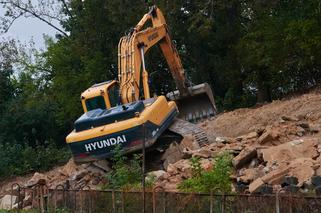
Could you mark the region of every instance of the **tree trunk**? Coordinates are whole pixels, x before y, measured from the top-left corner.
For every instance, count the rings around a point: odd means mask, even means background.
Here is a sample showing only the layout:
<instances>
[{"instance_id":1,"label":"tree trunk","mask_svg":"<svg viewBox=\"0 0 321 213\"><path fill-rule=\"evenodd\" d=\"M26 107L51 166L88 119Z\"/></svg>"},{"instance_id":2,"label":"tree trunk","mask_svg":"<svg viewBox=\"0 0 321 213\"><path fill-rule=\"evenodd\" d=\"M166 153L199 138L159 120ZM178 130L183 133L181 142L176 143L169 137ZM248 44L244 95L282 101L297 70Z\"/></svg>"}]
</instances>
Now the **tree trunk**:
<instances>
[{"instance_id":1,"label":"tree trunk","mask_svg":"<svg viewBox=\"0 0 321 213\"><path fill-rule=\"evenodd\" d=\"M268 82L269 80L266 75L263 74L265 73L259 73L257 84L258 89L257 94L257 103L260 103L271 102L271 92L270 87Z\"/></svg>"}]
</instances>

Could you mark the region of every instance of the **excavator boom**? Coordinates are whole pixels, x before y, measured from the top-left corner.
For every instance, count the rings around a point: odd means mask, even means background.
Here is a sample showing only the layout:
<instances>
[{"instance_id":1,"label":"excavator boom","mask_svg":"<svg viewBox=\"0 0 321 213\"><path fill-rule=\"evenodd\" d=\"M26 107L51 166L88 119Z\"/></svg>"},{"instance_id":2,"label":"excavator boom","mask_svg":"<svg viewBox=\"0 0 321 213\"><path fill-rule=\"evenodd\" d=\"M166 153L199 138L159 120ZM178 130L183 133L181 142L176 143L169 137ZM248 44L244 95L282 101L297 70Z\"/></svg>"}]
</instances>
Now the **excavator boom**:
<instances>
[{"instance_id":1,"label":"excavator boom","mask_svg":"<svg viewBox=\"0 0 321 213\"><path fill-rule=\"evenodd\" d=\"M148 73L145 65L144 56L149 49L158 43L166 60L178 90L167 94L167 98L176 101L179 106L180 113L180 117L191 121L195 121L215 115L216 111L212 90L208 84L202 84L194 86L188 81L177 50L170 37L169 31L164 17L160 9L154 6L148 13L143 16L132 32L122 38L119 43L118 54L118 60L119 64L118 71L118 77L120 84L120 88L122 100L123 103L128 103L139 100L140 88L140 80L142 75L144 98L146 99L150 98L150 94L148 82ZM151 21L153 27L144 28L144 27L148 21Z\"/></svg>"}]
</instances>

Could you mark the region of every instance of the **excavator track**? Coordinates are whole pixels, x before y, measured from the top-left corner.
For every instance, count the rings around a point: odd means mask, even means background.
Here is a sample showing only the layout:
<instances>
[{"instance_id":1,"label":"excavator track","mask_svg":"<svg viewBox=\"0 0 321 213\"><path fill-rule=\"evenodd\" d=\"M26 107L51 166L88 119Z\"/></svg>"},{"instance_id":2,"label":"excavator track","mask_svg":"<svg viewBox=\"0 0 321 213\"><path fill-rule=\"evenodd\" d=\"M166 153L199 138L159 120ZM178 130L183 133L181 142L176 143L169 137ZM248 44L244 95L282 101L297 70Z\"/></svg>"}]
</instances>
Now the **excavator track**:
<instances>
[{"instance_id":1,"label":"excavator track","mask_svg":"<svg viewBox=\"0 0 321 213\"><path fill-rule=\"evenodd\" d=\"M209 145L209 143L210 143L207 135L205 131L197 125L193 123L177 118L175 118L173 122L169 128L169 130L175 133L179 134L184 137L188 135L192 135L192 136L197 143L198 143L199 147L203 147Z\"/></svg>"}]
</instances>

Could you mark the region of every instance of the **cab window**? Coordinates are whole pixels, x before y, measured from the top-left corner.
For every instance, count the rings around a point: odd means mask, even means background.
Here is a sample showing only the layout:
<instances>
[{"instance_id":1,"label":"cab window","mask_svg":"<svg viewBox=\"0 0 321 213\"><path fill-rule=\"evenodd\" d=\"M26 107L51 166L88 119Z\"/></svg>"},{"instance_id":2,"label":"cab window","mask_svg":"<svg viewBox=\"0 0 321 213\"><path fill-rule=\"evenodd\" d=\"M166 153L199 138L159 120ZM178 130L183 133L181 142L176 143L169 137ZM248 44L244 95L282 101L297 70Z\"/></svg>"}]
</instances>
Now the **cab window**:
<instances>
[{"instance_id":1,"label":"cab window","mask_svg":"<svg viewBox=\"0 0 321 213\"><path fill-rule=\"evenodd\" d=\"M109 100L112 108L113 107L114 107L118 105L119 99L119 88L118 84L115 83L115 84L108 88L108 92Z\"/></svg>"},{"instance_id":2,"label":"cab window","mask_svg":"<svg viewBox=\"0 0 321 213\"><path fill-rule=\"evenodd\" d=\"M101 109L106 109L106 106L103 96L97 96L86 100L86 103L87 111L89 111L100 108Z\"/></svg>"}]
</instances>

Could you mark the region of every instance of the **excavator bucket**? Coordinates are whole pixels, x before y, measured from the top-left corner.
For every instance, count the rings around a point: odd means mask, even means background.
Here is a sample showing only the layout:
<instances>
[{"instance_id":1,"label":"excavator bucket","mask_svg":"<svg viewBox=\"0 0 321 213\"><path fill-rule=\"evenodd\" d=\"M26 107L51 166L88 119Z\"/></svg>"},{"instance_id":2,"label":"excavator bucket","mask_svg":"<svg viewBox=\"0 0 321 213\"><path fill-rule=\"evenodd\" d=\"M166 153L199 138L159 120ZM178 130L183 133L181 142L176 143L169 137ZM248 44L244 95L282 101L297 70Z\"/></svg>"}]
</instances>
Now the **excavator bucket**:
<instances>
[{"instance_id":1,"label":"excavator bucket","mask_svg":"<svg viewBox=\"0 0 321 213\"><path fill-rule=\"evenodd\" d=\"M179 110L179 114L178 117L187 121L195 123L202 120L215 116L217 114L217 110L215 105L214 98L211 88L208 83L205 83L193 86L188 88L191 95L185 96L181 96L178 90L170 92L165 96L169 99L175 101Z\"/></svg>"}]
</instances>

